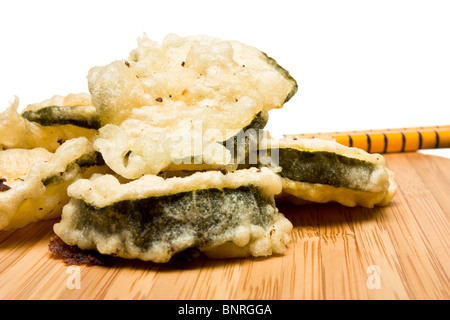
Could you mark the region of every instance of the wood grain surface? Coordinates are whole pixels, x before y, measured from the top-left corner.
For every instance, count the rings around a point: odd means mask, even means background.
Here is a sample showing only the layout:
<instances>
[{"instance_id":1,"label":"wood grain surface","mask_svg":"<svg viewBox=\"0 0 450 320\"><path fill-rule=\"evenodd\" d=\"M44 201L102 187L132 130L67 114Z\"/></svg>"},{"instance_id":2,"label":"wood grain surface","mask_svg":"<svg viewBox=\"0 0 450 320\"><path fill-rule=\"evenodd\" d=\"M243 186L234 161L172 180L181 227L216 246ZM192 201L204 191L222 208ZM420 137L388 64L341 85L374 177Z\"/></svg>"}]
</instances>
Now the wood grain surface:
<instances>
[{"instance_id":1,"label":"wood grain surface","mask_svg":"<svg viewBox=\"0 0 450 320\"><path fill-rule=\"evenodd\" d=\"M387 167L395 171L399 189L390 206L372 209L358 208L348 208L335 204L295 206L279 205L280 209L293 223L292 241L285 255L262 258L215 260L199 259L193 262L174 261L167 264L157 264L139 261L117 260L113 266L69 266L49 252L48 247L54 221L43 221L18 230L0 232L0 299L290 299L450 299L450 196L450 159L416 153L386 154Z\"/></svg>"}]
</instances>

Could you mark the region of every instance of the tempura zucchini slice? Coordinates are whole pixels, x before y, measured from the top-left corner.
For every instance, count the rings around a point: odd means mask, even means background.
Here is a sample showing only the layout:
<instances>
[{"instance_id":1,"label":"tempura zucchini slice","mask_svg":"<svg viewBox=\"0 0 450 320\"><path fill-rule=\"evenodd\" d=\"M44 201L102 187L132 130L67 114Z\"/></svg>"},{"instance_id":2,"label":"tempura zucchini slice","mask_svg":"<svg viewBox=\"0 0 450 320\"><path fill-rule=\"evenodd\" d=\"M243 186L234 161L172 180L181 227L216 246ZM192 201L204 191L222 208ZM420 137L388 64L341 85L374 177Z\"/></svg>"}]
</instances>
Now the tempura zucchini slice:
<instances>
[{"instance_id":1,"label":"tempura zucchini slice","mask_svg":"<svg viewBox=\"0 0 450 320\"><path fill-rule=\"evenodd\" d=\"M358 148L350 148L329 140L313 139L282 139L277 142L277 146L263 152L267 157L266 163L275 168L282 179L283 191L278 199L284 198L296 203L314 202L316 203L337 202L348 207L361 206L370 208L376 205L387 205L394 196L397 186L392 172L386 168L384 156L377 154L370 154Z\"/></svg>"},{"instance_id":2,"label":"tempura zucchini slice","mask_svg":"<svg viewBox=\"0 0 450 320\"><path fill-rule=\"evenodd\" d=\"M265 133L264 128L268 121L268 112L262 111L255 116L251 123L241 130L237 132L234 136L228 137L227 140L222 142L231 153L232 161L238 165L247 164L249 155L258 149L260 141L264 139Z\"/></svg>"},{"instance_id":3,"label":"tempura zucchini slice","mask_svg":"<svg viewBox=\"0 0 450 320\"><path fill-rule=\"evenodd\" d=\"M95 249L101 253L130 259L134 258L161 263L168 262L174 254L192 248L198 248L211 257L264 256L283 253L290 240L292 225L275 207L274 195L281 191L281 182L278 176L267 168L240 170L226 174L219 171L197 172L186 177L175 177L166 179L152 175L146 175L137 180L122 184L113 175L98 175L88 179L78 180L69 187L68 192L73 199L64 207L61 222L54 225L54 232L68 245L76 245L82 249Z\"/></svg>"},{"instance_id":4,"label":"tempura zucchini slice","mask_svg":"<svg viewBox=\"0 0 450 320\"><path fill-rule=\"evenodd\" d=\"M102 127L94 145L111 168L124 177L135 180L144 174L157 174L163 170L204 170L216 168L232 169L248 155L250 142L256 139L256 134L246 135L242 133L245 128L263 129L267 121L269 110L282 107L297 91L297 82L271 58L253 47L234 41L226 41L206 36L181 37L171 34L160 44L151 40L145 35L138 40L138 47L130 53L128 60L115 61L105 66L91 68L88 75L88 82L93 104L97 110Z\"/></svg>"},{"instance_id":5,"label":"tempura zucchini slice","mask_svg":"<svg viewBox=\"0 0 450 320\"><path fill-rule=\"evenodd\" d=\"M97 170L103 163L99 153L94 150L90 141L84 137L72 139L64 143L53 154L43 148L27 149L9 149L0 151L0 176L4 186L0 191L0 230L19 228L38 220L54 218L60 216L62 208L69 200L66 189L74 181L80 178L88 176L94 172L107 172L103 170Z\"/></svg>"},{"instance_id":6,"label":"tempura zucchini slice","mask_svg":"<svg viewBox=\"0 0 450 320\"><path fill-rule=\"evenodd\" d=\"M226 140L219 132L212 130L204 131L202 123L187 121L180 119L178 128L157 127L142 120L132 119L126 120L118 126L109 124L101 128L98 136L94 142L94 148L99 151L110 168L123 177L130 179L136 179L145 174L158 174L164 171L172 171L187 170L191 171L224 169L228 171L236 170L237 166L248 157L249 152L257 149L259 138L259 133L266 123L268 116L266 112L262 112L255 117L250 124Z\"/></svg>"},{"instance_id":7,"label":"tempura zucchini slice","mask_svg":"<svg viewBox=\"0 0 450 320\"><path fill-rule=\"evenodd\" d=\"M42 147L53 153L64 141L79 137L85 137L92 141L95 136L99 122L97 121L96 110L90 103L90 96L84 92L79 94L70 94L66 96L61 96L57 95L40 103L31 104L25 108L21 115L18 113L19 99L16 97L9 107L4 112L0 113L0 148L4 149L13 148L19 148L30 149Z\"/></svg>"},{"instance_id":8,"label":"tempura zucchini slice","mask_svg":"<svg viewBox=\"0 0 450 320\"><path fill-rule=\"evenodd\" d=\"M47 126L64 125L68 124L89 129L97 129L100 127L100 123L96 108L91 105L90 96L84 92L80 94L71 94L67 96L61 96L57 95L40 103L32 104L28 105L22 112L22 117L32 122L38 123L43 126Z\"/></svg>"},{"instance_id":9,"label":"tempura zucchini slice","mask_svg":"<svg viewBox=\"0 0 450 320\"><path fill-rule=\"evenodd\" d=\"M203 35L182 37L173 34L167 35L161 44L151 40L145 35L138 40L138 47L131 51L127 60L114 61L108 65L92 68L88 75L88 82L93 104L97 109L102 124L118 124L131 117L146 119L155 123L169 123L173 126L180 119L189 119L205 122L206 128L214 128L222 131L229 130L230 136L248 125L259 112L279 108L297 92L297 83L287 71L277 64L274 60L254 47L234 41L227 41Z\"/></svg>"}]
</instances>

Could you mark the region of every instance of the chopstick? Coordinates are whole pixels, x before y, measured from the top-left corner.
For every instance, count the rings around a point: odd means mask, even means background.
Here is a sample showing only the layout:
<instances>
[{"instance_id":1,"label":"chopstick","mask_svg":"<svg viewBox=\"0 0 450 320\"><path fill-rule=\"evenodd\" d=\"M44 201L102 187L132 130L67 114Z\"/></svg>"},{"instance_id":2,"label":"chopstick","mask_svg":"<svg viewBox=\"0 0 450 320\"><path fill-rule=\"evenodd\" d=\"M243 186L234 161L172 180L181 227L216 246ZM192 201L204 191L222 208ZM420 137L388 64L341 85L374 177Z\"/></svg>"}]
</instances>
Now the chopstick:
<instances>
[{"instance_id":1,"label":"chopstick","mask_svg":"<svg viewBox=\"0 0 450 320\"><path fill-rule=\"evenodd\" d=\"M414 127L407 128L383 129L361 131L335 132L300 134L294 134L284 135L288 138L299 139L315 138L328 139L333 139L339 143L349 147L356 147L364 150L370 153L382 153L405 152L416 151L420 149L450 148L450 125L444 126Z\"/></svg>"}]
</instances>

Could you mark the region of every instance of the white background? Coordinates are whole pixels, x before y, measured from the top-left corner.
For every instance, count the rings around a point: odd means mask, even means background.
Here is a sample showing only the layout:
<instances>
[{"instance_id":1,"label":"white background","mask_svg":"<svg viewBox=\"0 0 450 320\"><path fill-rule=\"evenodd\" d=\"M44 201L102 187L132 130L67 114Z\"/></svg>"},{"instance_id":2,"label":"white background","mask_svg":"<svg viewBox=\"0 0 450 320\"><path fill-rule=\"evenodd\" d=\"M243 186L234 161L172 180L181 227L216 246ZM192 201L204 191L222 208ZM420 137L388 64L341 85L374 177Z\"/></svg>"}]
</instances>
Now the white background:
<instances>
[{"instance_id":1,"label":"white background","mask_svg":"<svg viewBox=\"0 0 450 320\"><path fill-rule=\"evenodd\" d=\"M108 64L114 60L127 58L129 51L136 47L136 39L145 32L152 40L161 41L168 32L180 35L205 34L225 39L236 40L255 46L274 58L297 80L299 87L298 94L281 109L271 111L267 128L274 135L289 134L442 125L450 125L450 1L362 1L290 1L280 0L172 1L168 0L152 1L94 1L19 1L0 1L0 110L4 109L16 94L20 100L20 110L30 103L40 102L57 94L64 95L77 92L88 92L86 76L91 66ZM449 148L426 152L450 157Z\"/></svg>"}]
</instances>

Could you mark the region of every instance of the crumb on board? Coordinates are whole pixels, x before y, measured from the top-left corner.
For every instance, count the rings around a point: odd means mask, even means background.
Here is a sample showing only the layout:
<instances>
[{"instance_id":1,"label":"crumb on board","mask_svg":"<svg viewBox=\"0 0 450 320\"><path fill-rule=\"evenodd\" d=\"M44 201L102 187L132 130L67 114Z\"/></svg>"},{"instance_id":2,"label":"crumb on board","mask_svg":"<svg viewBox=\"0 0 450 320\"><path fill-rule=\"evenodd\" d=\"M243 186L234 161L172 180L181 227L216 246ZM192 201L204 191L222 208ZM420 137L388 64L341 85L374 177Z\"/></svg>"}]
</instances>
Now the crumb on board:
<instances>
[{"instance_id":1,"label":"crumb on board","mask_svg":"<svg viewBox=\"0 0 450 320\"><path fill-rule=\"evenodd\" d=\"M55 235L50 238L49 246L49 251L59 258L64 259L64 262L69 265L86 265L90 266L97 265L103 266L110 265L114 264L115 260L114 257L110 256L103 255L95 251L83 250L78 247L73 245L69 245L63 242L59 236Z\"/></svg>"},{"instance_id":2,"label":"crumb on board","mask_svg":"<svg viewBox=\"0 0 450 320\"><path fill-rule=\"evenodd\" d=\"M6 191L12 189L7 185L3 183L7 181L5 178L0 178L0 192L2 191Z\"/></svg>"},{"instance_id":3,"label":"crumb on board","mask_svg":"<svg viewBox=\"0 0 450 320\"><path fill-rule=\"evenodd\" d=\"M112 265L117 261L122 259L120 258L102 254L96 251L90 250L83 250L75 245L69 245L63 242L61 238L55 234L50 239L48 247L50 252L58 258L63 260L67 265L108 266ZM172 260L177 262L188 263L192 263L200 260L205 257L198 248L190 248L190 249L177 253L173 256Z\"/></svg>"}]
</instances>

